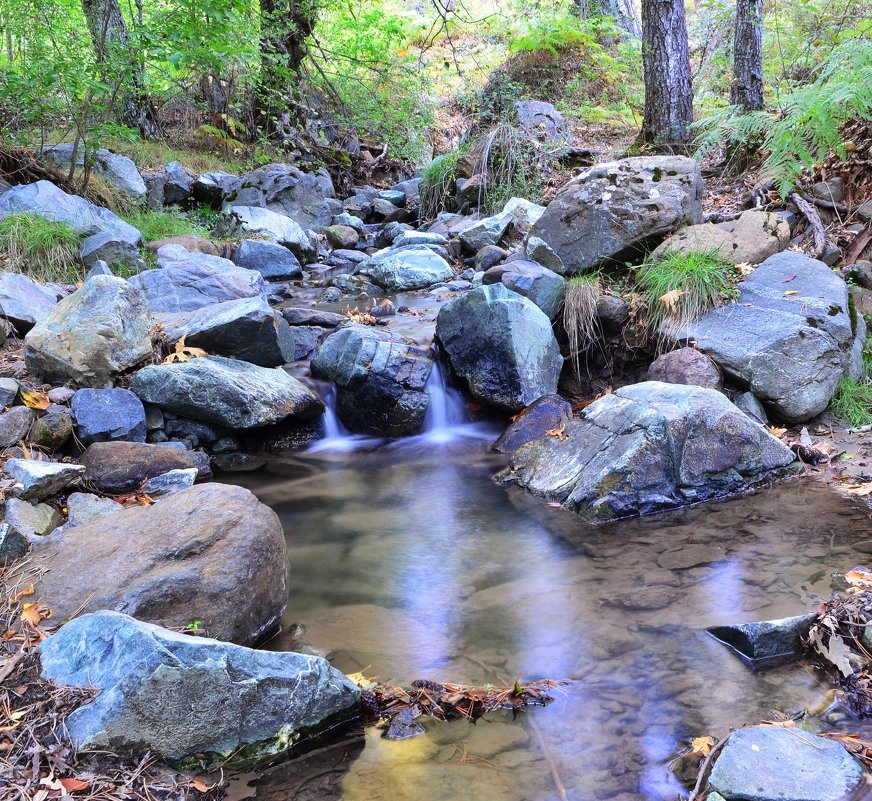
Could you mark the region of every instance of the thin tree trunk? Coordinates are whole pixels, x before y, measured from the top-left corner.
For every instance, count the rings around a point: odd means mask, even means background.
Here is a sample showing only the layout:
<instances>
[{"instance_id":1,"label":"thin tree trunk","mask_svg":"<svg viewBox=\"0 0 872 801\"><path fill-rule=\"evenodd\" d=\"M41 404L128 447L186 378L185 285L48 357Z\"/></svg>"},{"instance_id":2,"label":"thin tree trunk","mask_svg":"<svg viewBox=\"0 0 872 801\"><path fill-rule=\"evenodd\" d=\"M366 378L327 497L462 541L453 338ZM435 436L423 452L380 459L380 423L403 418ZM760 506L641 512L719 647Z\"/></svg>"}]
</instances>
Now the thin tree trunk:
<instances>
[{"instance_id":1,"label":"thin tree trunk","mask_svg":"<svg viewBox=\"0 0 872 801\"><path fill-rule=\"evenodd\" d=\"M642 0L643 58L645 93L644 117L639 139L639 143L660 145L688 143L691 137L690 127L693 116L692 102L693 98L688 49L688 41L683 0Z\"/></svg>"},{"instance_id":2,"label":"thin tree trunk","mask_svg":"<svg viewBox=\"0 0 872 801\"><path fill-rule=\"evenodd\" d=\"M762 48L762 0L737 0L734 45L734 59L733 80L730 93L730 102L741 108L743 114L763 109Z\"/></svg>"},{"instance_id":3,"label":"thin tree trunk","mask_svg":"<svg viewBox=\"0 0 872 801\"><path fill-rule=\"evenodd\" d=\"M119 94L120 107L119 115L124 124L139 131L145 138L159 138L160 132L156 119L156 115L145 89L144 69L131 49L129 33L117 0L82 0L82 6L94 47L97 63L112 69L122 68L122 76L110 75L112 80L119 80L121 88Z\"/></svg>"},{"instance_id":4,"label":"thin tree trunk","mask_svg":"<svg viewBox=\"0 0 872 801\"><path fill-rule=\"evenodd\" d=\"M632 36L637 38L641 37L641 24L634 0L575 0L575 5L580 18L587 19L599 16L612 16L620 28Z\"/></svg>"}]
</instances>

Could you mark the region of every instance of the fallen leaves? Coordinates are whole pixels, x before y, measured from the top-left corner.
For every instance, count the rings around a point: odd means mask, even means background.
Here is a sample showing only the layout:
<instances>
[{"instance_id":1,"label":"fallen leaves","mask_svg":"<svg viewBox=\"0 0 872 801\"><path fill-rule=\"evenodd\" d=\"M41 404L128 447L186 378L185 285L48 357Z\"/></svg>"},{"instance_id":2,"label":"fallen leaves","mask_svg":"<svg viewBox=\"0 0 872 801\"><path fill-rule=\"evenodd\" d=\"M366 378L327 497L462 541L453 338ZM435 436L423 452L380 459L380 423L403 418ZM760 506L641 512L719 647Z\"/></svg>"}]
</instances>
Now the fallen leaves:
<instances>
[{"instance_id":1,"label":"fallen leaves","mask_svg":"<svg viewBox=\"0 0 872 801\"><path fill-rule=\"evenodd\" d=\"M208 356L208 354L205 350L194 347L190 347L185 344L186 337L182 336L176 343L173 351L163 360L163 364L171 364L175 362L187 362L193 359Z\"/></svg>"},{"instance_id":2,"label":"fallen leaves","mask_svg":"<svg viewBox=\"0 0 872 801\"><path fill-rule=\"evenodd\" d=\"M796 290L790 290L783 292L784 296L791 296L796 295L798 294Z\"/></svg>"},{"instance_id":3,"label":"fallen leaves","mask_svg":"<svg viewBox=\"0 0 872 801\"><path fill-rule=\"evenodd\" d=\"M748 263L740 263L736 265L737 271L743 276L748 276L753 272L755 268L752 264Z\"/></svg>"},{"instance_id":4,"label":"fallen leaves","mask_svg":"<svg viewBox=\"0 0 872 801\"><path fill-rule=\"evenodd\" d=\"M561 441L566 440L568 435L565 432L565 424L563 424L558 427L553 428L546 431L546 435L550 437L554 437Z\"/></svg>"},{"instance_id":5,"label":"fallen leaves","mask_svg":"<svg viewBox=\"0 0 872 801\"><path fill-rule=\"evenodd\" d=\"M678 310L678 303L681 297L686 294L685 290L679 289L674 289L662 295L659 299L665 310L670 313Z\"/></svg>"},{"instance_id":6,"label":"fallen leaves","mask_svg":"<svg viewBox=\"0 0 872 801\"><path fill-rule=\"evenodd\" d=\"M135 505L146 506L153 504L156 500L149 495L144 493L134 492L113 496L115 501L123 506L131 506Z\"/></svg>"},{"instance_id":7,"label":"fallen leaves","mask_svg":"<svg viewBox=\"0 0 872 801\"><path fill-rule=\"evenodd\" d=\"M710 736L695 737L691 742L691 749L690 753L705 757L708 756L712 749L717 744L715 738Z\"/></svg>"},{"instance_id":8,"label":"fallen leaves","mask_svg":"<svg viewBox=\"0 0 872 801\"><path fill-rule=\"evenodd\" d=\"M44 410L50 405L50 401L47 395L41 391L28 389L23 386L19 386L19 396L23 404L27 407L34 410Z\"/></svg>"},{"instance_id":9,"label":"fallen leaves","mask_svg":"<svg viewBox=\"0 0 872 801\"><path fill-rule=\"evenodd\" d=\"M361 311L357 306L352 310L349 304L342 313L350 322L366 325L373 326L378 324L378 320L375 316L365 311Z\"/></svg>"},{"instance_id":10,"label":"fallen leaves","mask_svg":"<svg viewBox=\"0 0 872 801\"><path fill-rule=\"evenodd\" d=\"M845 581L854 588L858 590L867 590L872 589L872 570L862 566L857 566L844 574Z\"/></svg>"},{"instance_id":11,"label":"fallen leaves","mask_svg":"<svg viewBox=\"0 0 872 801\"><path fill-rule=\"evenodd\" d=\"M47 606L37 603L24 603L20 617L21 621L30 626L38 629L42 620L49 619L52 615L51 611Z\"/></svg>"}]
</instances>

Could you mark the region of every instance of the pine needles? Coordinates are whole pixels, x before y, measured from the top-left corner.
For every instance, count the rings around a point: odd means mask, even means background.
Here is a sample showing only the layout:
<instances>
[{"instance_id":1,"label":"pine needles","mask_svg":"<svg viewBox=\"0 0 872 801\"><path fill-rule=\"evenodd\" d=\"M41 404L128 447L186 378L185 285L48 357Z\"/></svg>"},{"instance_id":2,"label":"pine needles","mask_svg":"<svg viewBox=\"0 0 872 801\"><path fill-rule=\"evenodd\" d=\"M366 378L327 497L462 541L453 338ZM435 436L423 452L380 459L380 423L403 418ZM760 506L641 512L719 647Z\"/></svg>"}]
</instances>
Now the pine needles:
<instances>
[{"instance_id":1,"label":"pine needles","mask_svg":"<svg viewBox=\"0 0 872 801\"><path fill-rule=\"evenodd\" d=\"M569 356L576 376L581 377L581 357L599 337L601 332L597 311L597 302L602 292L599 272L574 275L566 281L563 315L563 322L569 343Z\"/></svg>"},{"instance_id":2,"label":"pine needles","mask_svg":"<svg viewBox=\"0 0 872 801\"><path fill-rule=\"evenodd\" d=\"M72 283L83 277L79 259L81 246L79 236L65 224L52 221L34 214L12 214L0 220L0 264L7 271L24 274L37 281L52 281Z\"/></svg>"}]
</instances>

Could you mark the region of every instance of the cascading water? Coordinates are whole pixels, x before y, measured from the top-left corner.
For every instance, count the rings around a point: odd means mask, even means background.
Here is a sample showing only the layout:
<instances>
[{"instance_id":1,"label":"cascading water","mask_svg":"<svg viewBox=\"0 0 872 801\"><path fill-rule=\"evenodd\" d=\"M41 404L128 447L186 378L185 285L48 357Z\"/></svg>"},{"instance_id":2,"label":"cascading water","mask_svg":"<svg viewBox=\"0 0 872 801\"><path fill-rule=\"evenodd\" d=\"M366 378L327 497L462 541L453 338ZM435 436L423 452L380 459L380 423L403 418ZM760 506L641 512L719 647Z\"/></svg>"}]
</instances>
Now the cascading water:
<instances>
[{"instance_id":1,"label":"cascading water","mask_svg":"<svg viewBox=\"0 0 872 801\"><path fill-rule=\"evenodd\" d=\"M426 387L429 398L429 404L424 423L423 437L432 442L449 442L457 437L460 428L467 420L466 408L462 394L448 383L438 358L434 363Z\"/></svg>"}]
</instances>

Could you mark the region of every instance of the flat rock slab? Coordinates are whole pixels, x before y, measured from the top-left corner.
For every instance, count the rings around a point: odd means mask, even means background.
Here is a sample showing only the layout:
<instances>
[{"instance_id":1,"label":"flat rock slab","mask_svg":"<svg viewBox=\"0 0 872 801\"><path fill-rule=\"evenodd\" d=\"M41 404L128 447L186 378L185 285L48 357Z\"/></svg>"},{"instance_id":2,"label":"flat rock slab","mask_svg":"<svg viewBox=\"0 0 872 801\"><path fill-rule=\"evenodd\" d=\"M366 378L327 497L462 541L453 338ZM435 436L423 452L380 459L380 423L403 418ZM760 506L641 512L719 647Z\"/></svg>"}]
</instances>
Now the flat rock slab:
<instances>
[{"instance_id":1,"label":"flat rock slab","mask_svg":"<svg viewBox=\"0 0 872 801\"><path fill-rule=\"evenodd\" d=\"M755 622L726 626L711 627L706 630L714 637L732 648L749 662L793 655L800 652L802 638L807 636L810 628L817 619L817 615L813 613L776 620Z\"/></svg>"},{"instance_id":2,"label":"flat rock slab","mask_svg":"<svg viewBox=\"0 0 872 801\"><path fill-rule=\"evenodd\" d=\"M47 537L32 550L30 563L46 568L36 584L36 598L50 607L58 619L66 619L77 613L108 609L123 612L141 620L180 629L199 619L208 634L218 639L251 645L276 627L287 600L289 567L283 529L275 513L244 488L220 484L203 484L170 495L150 506L131 507Z\"/></svg>"},{"instance_id":3,"label":"flat rock slab","mask_svg":"<svg viewBox=\"0 0 872 801\"><path fill-rule=\"evenodd\" d=\"M648 514L704 501L726 498L793 471L796 462L792 451L733 405L724 395L712 389L647 381L622 388L592 403L577 418L566 424L561 434L529 442L513 454L509 467L496 477L503 483L514 484L598 522ZM680 552L674 568L688 567L697 562L695 556L689 565Z\"/></svg>"},{"instance_id":4,"label":"flat rock slab","mask_svg":"<svg viewBox=\"0 0 872 801\"><path fill-rule=\"evenodd\" d=\"M59 463L26 459L10 459L5 463L4 470L22 486L20 497L25 500L38 501L65 490L77 483L85 472L85 468L81 465Z\"/></svg>"},{"instance_id":5,"label":"flat rock slab","mask_svg":"<svg viewBox=\"0 0 872 801\"><path fill-rule=\"evenodd\" d=\"M200 478L210 476L209 457L204 453L164 444L150 444L135 442L118 441L95 443L86 450L80 461L86 470L85 477L104 492L121 493L135 489L145 480L179 469L197 468Z\"/></svg>"},{"instance_id":6,"label":"flat rock slab","mask_svg":"<svg viewBox=\"0 0 872 801\"><path fill-rule=\"evenodd\" d=\"M454 277L454 272L445 260L441 256L425 247L415 247L410 249L398 250L370 269L370 275L374 283L389 292L404 291L425 288Z\"/></svg>"},{"instance_id":7,"label":"flat rock slab","mask_svg":"<svg viewBox=\"0 0 872 801\"><path fill-rule=\"evenodd\" d=\"M841 801L863 782L863 769L841 744L796 728L788 729L776 726L755 726L734 731L714 765L709 782L711 787L727 801Z\"/></svg>"},{"instance_id":8,"label":"flat rock slab","mask_svg":"<svg viewBox=\"0 0 872 801\"><path fill-rule=\"evenodd\" d=\"M96 699L74 711L66 721L71 737L78 747L141 754L149 751L171 761L202 754L215 763L232 757L234 764L251 764L272 757L348 718L357 716L360 690L320 656L254 650L201 637L192 637L144 623L117 612L101 611L73 620L40 645L42 676L60 685L99 687L102 691Z\"/></svg>"}]
</instances>

